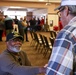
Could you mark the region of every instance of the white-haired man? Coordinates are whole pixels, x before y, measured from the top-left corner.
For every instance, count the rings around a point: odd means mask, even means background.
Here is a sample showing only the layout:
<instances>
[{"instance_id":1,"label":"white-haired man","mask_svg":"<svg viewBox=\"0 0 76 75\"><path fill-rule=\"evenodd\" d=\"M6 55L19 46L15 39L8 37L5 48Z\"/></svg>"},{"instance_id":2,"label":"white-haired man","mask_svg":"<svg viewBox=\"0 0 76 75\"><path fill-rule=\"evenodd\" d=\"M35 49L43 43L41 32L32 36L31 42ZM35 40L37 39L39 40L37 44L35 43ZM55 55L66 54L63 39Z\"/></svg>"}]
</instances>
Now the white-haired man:
<instances>
[{"instance_id":1,"label":"white-haired man","mask_svg":"<svg viewBox=\"0 0 76 75\"><path fill-rule=\"evenodd\" d=\"M0 75L36 75L40 73L44 73L45 72L45 68L43 67L31 66L31 64L27 57L26 53L25 52L21 50L21 48L23 41L24 40L22 36L17 33L9 33L7 36L6 40L6 44L7 48L4 52L0 54Z\"/></svg>"},{"instance_id":2,"label":"white-haired man","mask_svg":"<svg viewBox=\"0 0 76 75\"><path fill-rule=\"evenodd\" d=\"M60 31L55 40L52 52L50 59L48 63L46 74L47 75L71 75L71 73L73 70L73 74L72 75L76 75L76 68L75 70L76 66L76 65L73 66L73 62L75 63L74 56L75 58L76 48L76 0L62 0L61 3L60 7L59 7L54 10L59 10L58 13L59 14L60 12L60 16L61 18L62 24L64 28Z\"/></svg>"}]
</instances>

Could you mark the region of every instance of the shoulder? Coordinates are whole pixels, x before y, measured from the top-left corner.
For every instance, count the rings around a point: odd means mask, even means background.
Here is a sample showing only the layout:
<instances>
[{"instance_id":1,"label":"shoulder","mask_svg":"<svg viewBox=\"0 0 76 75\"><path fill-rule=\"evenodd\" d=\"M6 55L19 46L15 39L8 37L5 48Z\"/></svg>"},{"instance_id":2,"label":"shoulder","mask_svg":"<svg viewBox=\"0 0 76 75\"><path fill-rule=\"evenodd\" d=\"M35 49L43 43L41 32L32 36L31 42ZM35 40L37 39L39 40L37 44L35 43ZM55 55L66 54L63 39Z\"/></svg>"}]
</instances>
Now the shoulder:
<instances>
[{"instance_id":1,"label":"shoulder","mask_svg":"<svg viewBox=\"0 0 76 75\"><path fill-rule=\"evenodd\" d=\"M26 57L26 52L22 50L21 50L20 54L25 55Z\"/></svg>"},{"instance_id":2,"label":"shoulder","mask_svg":"<svg viewBox=\"0 0 76 75\"><path fill-rule=\"evenodd\" d=\"M5 51L1 53L0 56L0 62L4 62L8 61L12 58L9 52Z\"/></svg>"},{"instance_id":3,"label":"shoulder","mask_svg":"<svg viewBox=\"0 0 76 75\"><path fill-rule=\"evenodd\" d=\"M4 50L0 55L0 57L5 57L9 55L9 52L6 50Z\"/></svg>"}]
</instances>

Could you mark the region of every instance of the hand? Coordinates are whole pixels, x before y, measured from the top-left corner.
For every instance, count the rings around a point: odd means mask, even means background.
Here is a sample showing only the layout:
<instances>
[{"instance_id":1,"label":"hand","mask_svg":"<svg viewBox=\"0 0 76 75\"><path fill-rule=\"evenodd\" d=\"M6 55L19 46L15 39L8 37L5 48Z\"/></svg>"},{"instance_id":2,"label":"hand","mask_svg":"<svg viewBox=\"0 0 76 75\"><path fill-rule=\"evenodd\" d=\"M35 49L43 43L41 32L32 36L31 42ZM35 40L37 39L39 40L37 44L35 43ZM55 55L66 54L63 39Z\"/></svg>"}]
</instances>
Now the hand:
<instances>
[{"instance_id":1,"label":"hand","mask_svg":"<svg viewBox=\"0 0 76 75\"><path fill-rule=\"evenodd\" d=\"M40 67L39 69L39 73L45 73L46 71L46 67Z\"/></svg>"},{"instance_id":2,"label":"hand","mask_svg":"<svg viewBox=\"0 0 76 75\"><path fill-rule=\"evenodd\" d=\"M47 68L48 64L44 64L46 65L43 67Z\"/></svg>"}]
</instances>

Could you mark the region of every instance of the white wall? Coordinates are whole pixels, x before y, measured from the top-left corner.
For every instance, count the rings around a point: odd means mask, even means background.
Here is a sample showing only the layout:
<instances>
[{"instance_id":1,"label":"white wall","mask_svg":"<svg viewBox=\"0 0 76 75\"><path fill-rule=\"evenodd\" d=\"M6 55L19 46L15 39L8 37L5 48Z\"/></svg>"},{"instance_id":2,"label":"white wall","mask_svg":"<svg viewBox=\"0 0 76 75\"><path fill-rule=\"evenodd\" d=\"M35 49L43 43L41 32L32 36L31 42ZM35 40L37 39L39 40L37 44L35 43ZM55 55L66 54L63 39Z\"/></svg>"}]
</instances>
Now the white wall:
<instances>
[{"instance_id":1,"label":"white wall","mask_svg":"<svg viewBox=\"0 0 76 75\"><path fill-rule=\"evenodd\" d=\"M33 11L33 15L37 16L35 17L40 17L48 15L47 14L47 9L41 9Z\"/></svg>"},{"instance_id":2,"label":"white wall","mask_svg":"<svg viewBox=\"0 0 76 75\"><path fill-rule=\"evenodd\" d=\"M52 30L53 30L53 26L56 26L54 25L58 26L58 15L48 15L48 21L49 29ZM51 27L50 24L51 19L53 21L53 25Z\"/></svg>"},{"instance_id":3,"label":"white wall","mask_svg":"<svg viewBox=\"0 0 76 75\"><path fill-rule=\"evenodd\" d=\"M15 18L16 15L19 20L21 17L27 16L26 15L26 11L6 11L5 10L4 15L7 15L12 18Z\"/></svg>"},{"instance_id":4,"label":"white wall","mask_svg":"<svg viewBox=\"0 0 76 75\"><path fill-rule=\"evenodd\" d=\"M56 25L58 25L58 15L48 15L48 23L50 26L50 20L53 20L53 26Z\"/></svg>"}]
</instances>

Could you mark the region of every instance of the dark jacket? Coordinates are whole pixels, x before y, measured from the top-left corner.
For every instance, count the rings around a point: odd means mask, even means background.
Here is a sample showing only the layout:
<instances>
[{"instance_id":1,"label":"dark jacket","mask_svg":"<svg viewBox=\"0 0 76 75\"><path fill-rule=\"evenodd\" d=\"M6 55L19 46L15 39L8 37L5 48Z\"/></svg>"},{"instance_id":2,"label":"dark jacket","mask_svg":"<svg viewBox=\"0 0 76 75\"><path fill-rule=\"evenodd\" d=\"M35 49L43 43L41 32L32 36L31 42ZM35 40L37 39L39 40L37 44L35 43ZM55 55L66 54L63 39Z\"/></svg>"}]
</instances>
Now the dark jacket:
<instances>
[{"instance_id":1,"label":"dark jacket","mask_svg":"<svg viewBox=\"0 0 76 75\"><path fill-rule=\"evenodd\" d=\"M6 17L4 21L5 27L6 30L11 29L13 29L13 19L12 19L8 17L7 19Z\"/></svg>"}]
</instances>

